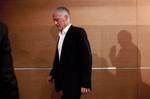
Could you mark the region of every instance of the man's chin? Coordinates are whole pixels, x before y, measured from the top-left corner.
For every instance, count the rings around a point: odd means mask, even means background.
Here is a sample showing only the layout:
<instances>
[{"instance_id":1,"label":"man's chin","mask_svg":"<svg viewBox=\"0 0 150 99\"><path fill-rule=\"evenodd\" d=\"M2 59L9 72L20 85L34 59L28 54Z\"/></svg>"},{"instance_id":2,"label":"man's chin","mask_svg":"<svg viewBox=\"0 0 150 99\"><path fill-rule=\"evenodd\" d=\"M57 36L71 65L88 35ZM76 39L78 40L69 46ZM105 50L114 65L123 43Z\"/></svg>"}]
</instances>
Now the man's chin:
<instances>
[{"instance_id":1,"label":"man's chin","mask_svg":"<svg viewBox=\"0 0 150 99\"><path fill-rule=\"evenodd\" d=\"M62 29L63 28L57 27L60 32Z\"/></svg>"}]
</instances>

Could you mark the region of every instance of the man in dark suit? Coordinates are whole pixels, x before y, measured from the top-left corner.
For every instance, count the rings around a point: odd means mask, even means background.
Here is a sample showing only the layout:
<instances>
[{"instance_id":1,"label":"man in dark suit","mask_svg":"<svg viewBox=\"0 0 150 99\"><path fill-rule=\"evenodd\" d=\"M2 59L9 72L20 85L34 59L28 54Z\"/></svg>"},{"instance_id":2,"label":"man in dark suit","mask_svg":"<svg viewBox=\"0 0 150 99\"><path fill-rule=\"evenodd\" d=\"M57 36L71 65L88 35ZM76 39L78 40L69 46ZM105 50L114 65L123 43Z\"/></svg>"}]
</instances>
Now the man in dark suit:
<instances>
[{"instance_id":1,"label":"man in dark suit","mask_svg":"<svg viewBox=\"0 0 150 99\"><path fill-rule=\"evenodd\" d=\"M9 44L8 34L8 30L6 26L7 25L5 25L2 23L0 23L0 99L16 99L20 98L18 96L18 88L16 79L13 68L11 53L10 42Z\"/></svg>"},{"instance_id":2,"label":"man in dark suit","mask_svg":"<svg viewBox=\"0 0 150 99\"><path fill-rule=\"evenodd\" d=\"M49 78L48 78L50 83L52 83L54 80L56 90L57 92L61 91L62 93L61 99L80 99L81 94L85 94L90 92L91 90L91 76L92 58L91 51L89 43L85 30L82 28L73 26L70 21L70 13L68 9L64 7L58 7L53 13L52 17L55 25L56 25L59 31L59 40L57 45L55 57L53 65L53 68L50 73Z\"/></svg>"}]
</instances>

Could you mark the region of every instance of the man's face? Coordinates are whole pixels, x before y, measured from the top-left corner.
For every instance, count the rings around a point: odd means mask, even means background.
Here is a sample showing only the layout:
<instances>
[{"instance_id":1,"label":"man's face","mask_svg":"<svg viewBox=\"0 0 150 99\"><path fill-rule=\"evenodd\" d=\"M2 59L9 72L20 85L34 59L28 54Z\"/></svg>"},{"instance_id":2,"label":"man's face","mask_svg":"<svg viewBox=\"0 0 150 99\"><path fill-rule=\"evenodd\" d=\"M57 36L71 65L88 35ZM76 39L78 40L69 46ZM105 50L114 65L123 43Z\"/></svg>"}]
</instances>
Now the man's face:
<instances>
[{"instance_id":1,"label":"man's face","mask_svg":"<svg viewBox=\"0 0 150 99\"><path fill-rule=\"evenodd\" d=\"M58 12L54 12L52 16L54 23L59 30L62 31L66 26L67 20L67 16L63 15L63 14Z\"/></svg>"}]
</instances>

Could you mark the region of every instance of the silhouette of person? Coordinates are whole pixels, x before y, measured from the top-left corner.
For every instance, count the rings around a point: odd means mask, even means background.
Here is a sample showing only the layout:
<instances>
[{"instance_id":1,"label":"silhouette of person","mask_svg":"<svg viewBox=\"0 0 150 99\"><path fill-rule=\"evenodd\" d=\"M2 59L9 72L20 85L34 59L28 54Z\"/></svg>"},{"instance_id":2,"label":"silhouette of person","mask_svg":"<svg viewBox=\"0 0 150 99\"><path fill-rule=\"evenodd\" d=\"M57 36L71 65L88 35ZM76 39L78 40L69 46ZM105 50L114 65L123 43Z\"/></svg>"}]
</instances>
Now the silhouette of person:
<instances>
[{"instance_id":1,"label":"silhouette of person","mask_svg":"<svg viewBox=\"0 0 150 99\"><path fill-rule=\"evenodd\" d=\"M10 45L8 37L8 30L6 25L2 23L0 23L0 99L16 99L20 98L18 96L18 90L17 81L14 73L12 60L11 51Z\"/></svg>"},{"instance_id":2,"label":"silhouette of person","mask_svg":"<svg viewBox=\"0 0 150 99\"><path fill-rule=\"evenodd\" d=\"M117 51L116 46L112 46L110 51L109 56L111 63L111 64L117 68L116 71L116 83L119 83L117 88L118 92L118 95L125 98L126 99L131 98L133 99L138 96L138 82L141 78L140 71L139 72L139 67L141 63L141 55L139 50L137 46L132 42L132 38L130 32L129 32L125 30L121 30L118 34L118 42L120 46L120 49L117 55Z\"/></svg>"}]
</instances>

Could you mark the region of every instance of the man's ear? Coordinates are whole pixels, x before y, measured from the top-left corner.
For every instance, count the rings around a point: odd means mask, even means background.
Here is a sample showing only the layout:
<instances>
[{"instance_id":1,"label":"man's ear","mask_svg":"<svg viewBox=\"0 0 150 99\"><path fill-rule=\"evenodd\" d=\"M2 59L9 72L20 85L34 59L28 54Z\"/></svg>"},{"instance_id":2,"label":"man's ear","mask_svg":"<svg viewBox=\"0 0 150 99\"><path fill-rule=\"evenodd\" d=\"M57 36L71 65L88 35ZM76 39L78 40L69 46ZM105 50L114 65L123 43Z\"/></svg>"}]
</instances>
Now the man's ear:
<instances>
[{"instance_id":1,"label":"man's ear","mask_svg":"<svg viewBox=\"0 0 150 99\"><path fill-rule=\"evenodd\" d=\"M65 20L68 20L68 16L66 14L65 16Z\"/></svg>"}]
</instances>

